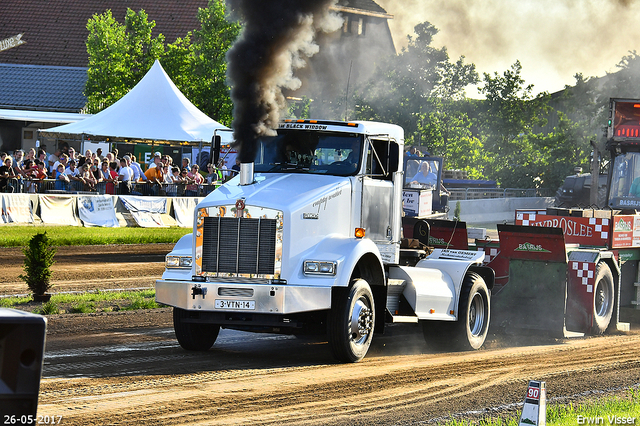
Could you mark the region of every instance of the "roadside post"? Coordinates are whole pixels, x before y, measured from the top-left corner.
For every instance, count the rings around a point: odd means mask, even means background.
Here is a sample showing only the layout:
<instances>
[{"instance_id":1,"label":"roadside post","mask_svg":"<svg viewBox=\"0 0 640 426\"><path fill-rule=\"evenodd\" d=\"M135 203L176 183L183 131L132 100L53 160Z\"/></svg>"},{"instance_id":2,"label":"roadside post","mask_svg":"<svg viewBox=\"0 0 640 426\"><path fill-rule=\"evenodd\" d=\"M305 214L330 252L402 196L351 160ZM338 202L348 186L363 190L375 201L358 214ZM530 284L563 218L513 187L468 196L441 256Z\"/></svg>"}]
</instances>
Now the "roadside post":
<instances>
[{"instance_id":1,"label":"roadside post","mask_svg":"<svg viewBox=\"0 0 640 426\"><path fill-rule=\"evenodd\" d=\"M519 423L519 426L546 426L546 393L545 382L531 380L528 385L523 408Z\"/></svg>"}]
</instances>

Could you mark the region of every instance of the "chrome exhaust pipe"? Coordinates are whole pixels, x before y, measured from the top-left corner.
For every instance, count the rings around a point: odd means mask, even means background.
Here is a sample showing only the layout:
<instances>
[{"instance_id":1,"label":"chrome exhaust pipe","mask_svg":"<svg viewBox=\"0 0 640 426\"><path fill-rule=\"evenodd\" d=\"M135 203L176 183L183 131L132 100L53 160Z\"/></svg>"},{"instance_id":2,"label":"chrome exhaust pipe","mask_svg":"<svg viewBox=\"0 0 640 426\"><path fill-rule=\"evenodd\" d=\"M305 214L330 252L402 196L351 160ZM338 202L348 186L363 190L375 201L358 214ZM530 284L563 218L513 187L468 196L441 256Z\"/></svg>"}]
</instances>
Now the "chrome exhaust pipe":
<instances>
[{"instance_id":1,"label":"chrome exhaust pipe","mask_svg":"<svg viewBox=\"0 0 640 426\"><path fill-rule=\"evenodd\" d=\"M240 185L251 185L254 181L254 163L253 162L249 163L240 163Z\"/></svg>"}]
</instances>

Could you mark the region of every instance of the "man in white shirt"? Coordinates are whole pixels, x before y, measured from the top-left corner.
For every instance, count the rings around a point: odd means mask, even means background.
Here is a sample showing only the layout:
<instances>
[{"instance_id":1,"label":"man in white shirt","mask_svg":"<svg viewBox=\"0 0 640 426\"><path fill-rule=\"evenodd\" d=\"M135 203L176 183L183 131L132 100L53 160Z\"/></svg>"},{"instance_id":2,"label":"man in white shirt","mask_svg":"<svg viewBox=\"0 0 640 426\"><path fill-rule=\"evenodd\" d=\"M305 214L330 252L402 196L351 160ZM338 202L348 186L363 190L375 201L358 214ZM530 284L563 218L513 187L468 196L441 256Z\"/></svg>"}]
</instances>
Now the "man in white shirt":
<instances>
[{"instance_id":1,"label":"man in white shirt","mask_svg":"<svg viewBox=\"0 0 640 426\"><path fill-rule=\"evenodd\" d=\"M155 152L155 153L151 161L148 166L148 168L158 167L156 166L161 163L161 157L162 157L160 152Z\"/></svg>"},{"instance_id":2,"label":"man in white shirt","mask_svg":"<svg viewBox=\"0 0 640 426\"><path fill-rule=\"evenodd\" d=\"M61 153L61 151L58 147L53 154L49 155L48 160L48 164L49 172L53 174L56 170L56 165L59 161L59 157Z\"/></svg>"},{"instance_id":3,"label":"man in white shirt","mask_svg":"<svg viewBox=\"0 0 640 426\"><path fill-rule=\"evenodd\" d=\"M120 161L120 168L118 172L119 174L118 180L121 182L119 186L120 190L120 195L129 195L131 192L131 188L133 177L133 172L131 168L127 164L127 162L123 157Z\"/></svg>"},{"instance_id":4,"label":"man in white shirt","mask_svg":"<svg viewBox=\"0 0 640 426\"><path fill-rule=\"evenodd\" d=\"M128 154L123 157L126 161L128 166L132 169L133 173L133 182L146 181L147 179L139 164L136 159L132 154Z\"/></svg>"},{"instance_id":5,"label":"man in white shirt","mask_svg":"<svg viewBox=\"0 0 640 426\"><path fill-rule=\"evenodd\" d=\"M69 159L67 155L65 154L60 154L59 159L53 164L52 169L52 170L57 171L58 165L62 164L65 169L67 168L68 159ZM53 173L54 178L55 177L55 173Z\"/></svg>"},{"instance_id":6,"label":"man in white shirt","mask_svg":"<svg viewBox=\"0 0 640 426\"><path fill-rule=\"evenodd\" d=\"M68 166L65 170L65 173L71 182L72 188L76 190L82 190L82 181L80 171L76 166L76 160L68 160Z\"/></svg>"}]
</instances>

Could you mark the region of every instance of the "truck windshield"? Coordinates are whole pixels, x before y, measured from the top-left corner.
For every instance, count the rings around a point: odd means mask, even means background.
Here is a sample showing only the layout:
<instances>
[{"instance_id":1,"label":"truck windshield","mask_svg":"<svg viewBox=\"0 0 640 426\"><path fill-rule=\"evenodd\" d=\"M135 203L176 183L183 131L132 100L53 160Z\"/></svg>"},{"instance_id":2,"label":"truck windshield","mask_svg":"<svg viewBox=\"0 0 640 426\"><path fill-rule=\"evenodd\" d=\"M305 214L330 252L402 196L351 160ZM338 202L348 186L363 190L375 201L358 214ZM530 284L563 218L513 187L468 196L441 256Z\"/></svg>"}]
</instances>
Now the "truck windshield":
<instances>
[{"instance_id":1,"label":"truck windshield","mask_svg":"<svg viewBox=\"0 0 640 426\"><path fill-rule=\"evenodd\" d=\"M279 130L277 136L260 138L258 145L258 149L255 161L255 171L266 173L280 173L284 172L322 174L341 176L355 175L360 169L362 153L363 135L344 133L328 133L313 131L296 131Z\"/></svg>"},{"instance_id":2,"label":"truck windshield","mask_svg":"<svg viewBox=\"0 0 640 426\"><path fill-rule=\"evenodd\" d=\"M640 209L640 152L626 152L628 153L616 156L611 171L611 187L608 204L611 208L628 209Z\"/></svg>"}]
</instances>

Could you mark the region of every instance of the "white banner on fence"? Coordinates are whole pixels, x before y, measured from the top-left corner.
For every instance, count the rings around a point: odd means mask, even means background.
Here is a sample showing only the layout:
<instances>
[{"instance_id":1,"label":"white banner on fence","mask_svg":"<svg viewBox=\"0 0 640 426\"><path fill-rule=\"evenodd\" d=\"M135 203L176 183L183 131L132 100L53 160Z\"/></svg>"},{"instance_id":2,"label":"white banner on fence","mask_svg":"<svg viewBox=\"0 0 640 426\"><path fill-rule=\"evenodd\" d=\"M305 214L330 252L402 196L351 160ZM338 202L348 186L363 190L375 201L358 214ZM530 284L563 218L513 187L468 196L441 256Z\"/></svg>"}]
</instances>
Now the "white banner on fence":
<instances>
[{"instance_id":1,"label":"white banner on fence","mask_svg":"<svg viewBox=\"0 0 640 426\"><path fill-rule=\"evenodd\" d=\"M196 207L200 199L198 198L184 197L186 198L173 198L172 202L174 213L174 217L179 227L184 227L189 228L193 227L194 213Z\"/></svg>"},{"instance_id":2,"label":"white banner on fence","mask_svg":"<svg viewBox=\"0 0 640 426\"><path fill-rule=\"evenodd\" d=\"M57 195L39 195L39 199L42 222L48 224L52 224L76 226L80 226L81 224L78 219L76 213L77 197Z\"/></svg>"},{"instance_id":3,"label":"white banner on fence","mask_svg":"<svg viewBox=\"0 0 640 426\"><path fill-rule=\"evenodd\" d=\"M103 227L119 227L120 225L115 213L115 204L116 198L110 195L93 195L89 196L78 196L78 210L79 216L85 227L90 227L94 226Z\"/></svg>"},{"instance_id":4,"label":"white banner on fence","mask_svg":"<svg viewBox=\"0 0 640 426\"><path fill-rule=\"evenodd\" d=\"M166 213L167 199L159 197L118 196L120 199L124 206L132 215L137 224L142 227L164 227L167 225L164 224L160 215Z\"/></svg>"},{"instance_id":5,"label":"white banner on fence","mask_svg":"<svg viewBox=\"0 0 640 426\"><path fill-rule=\"evenodd\" d=\"M26 194L14 194L1 194L2 199L0 203L2 210L2 219L4 223L33 223L33 213L31 209L30 195Z\"/></svg>"}]
</instances>

